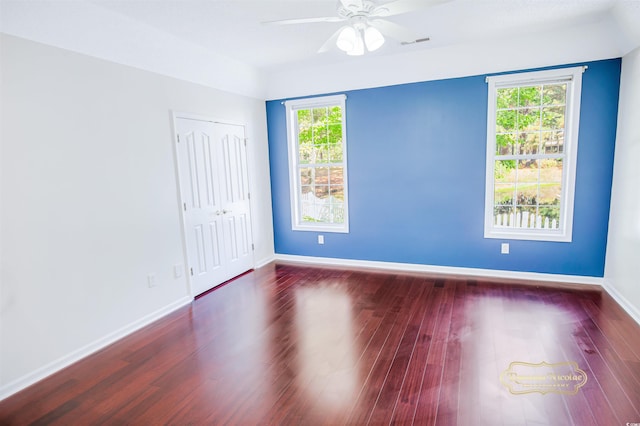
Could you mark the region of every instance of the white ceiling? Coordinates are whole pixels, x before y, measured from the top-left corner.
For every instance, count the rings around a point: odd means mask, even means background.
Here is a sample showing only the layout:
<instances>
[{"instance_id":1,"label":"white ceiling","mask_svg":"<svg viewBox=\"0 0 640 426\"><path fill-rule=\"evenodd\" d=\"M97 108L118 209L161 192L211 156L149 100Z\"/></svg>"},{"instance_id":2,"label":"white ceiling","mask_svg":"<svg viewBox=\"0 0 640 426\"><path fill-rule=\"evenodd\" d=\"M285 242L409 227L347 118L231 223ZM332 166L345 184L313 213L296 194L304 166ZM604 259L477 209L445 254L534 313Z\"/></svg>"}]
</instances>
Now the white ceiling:
<instances>
[{"instance_id":1,"label":"white ceiling","mask_svg":"<svg viewBox=\"0 0 640 426\"><path fill-rule=\"evenodd\" d=\"M344 23L315 23L281 26L265 26L262 22L283 19L331 16L336 16L337 0L251 1L181 0L89 0L94 4L144 23L188 41L260 68L275 69L292 64L347 61L351 59L336 49L326 54L317 54L318 48ZM603 18L617 2L613 0L453 0L410 13L393 17L388 19L410 29L419 37L431 37L431 42L414 46L401 46L399 42L390 39L376 55L391 55L415 49L424 49L502 36L510 37L555 30L559 28L593 22Z\"/></svg>"},{"instance_id":2,"label":"white ceiling","mask_svg":"<svg viewBox=\"0 0 640 426\"><path fill-rule=\"evenodd\" d=\"M361 57L350 57L336 49L320 55L316 50L343 24L339 23L315 23L283 26L263 25L264 21L336 15L337 0L232 0L0 0L0 30L6 33L129 65L255 97L274 98L432 79L621 56L640 45L640 0L452 0L388 19L409 29L419 38L430 37L428 42L405 46L390 38L380 50Z\"/></svg>"}]
</instances>

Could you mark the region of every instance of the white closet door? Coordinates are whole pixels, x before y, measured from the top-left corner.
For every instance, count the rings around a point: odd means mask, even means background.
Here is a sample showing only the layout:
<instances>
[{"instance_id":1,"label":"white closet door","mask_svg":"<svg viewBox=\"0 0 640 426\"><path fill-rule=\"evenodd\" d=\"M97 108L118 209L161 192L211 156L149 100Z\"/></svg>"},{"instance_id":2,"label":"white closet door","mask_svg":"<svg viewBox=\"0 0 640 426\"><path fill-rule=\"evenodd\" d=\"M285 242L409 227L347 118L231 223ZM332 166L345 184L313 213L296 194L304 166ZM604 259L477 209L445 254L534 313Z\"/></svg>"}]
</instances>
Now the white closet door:
<instances>
[{"instance_id":1,"label":"white closet door","mask_svg":"<svg viewBox=\"0 0 640 426\"><path fill-rule=\"evenodd\" d=\"M188 266L193 296L200 294L233 277L253 268L253 254L245 139L244 127L183 118L176 118L178 168L187 248Z\"/></svg>"},{"instance_id":2,"label":"white closet door","mask_svg":"<svg viewBox=\"0 0 640 426\"><path fill-rule=\"evenodd\" d=\"M221 180L225 185L222 190L223 218L223 229L225 245L225 263L228 267L230 277L235 276L253 268L253 244L251 228L250 203L246 149L244 127L235 125L221 124L216 124L216 130L215 134L221 147L219 169L225 176Z\"/></svg>"}]
</instances>

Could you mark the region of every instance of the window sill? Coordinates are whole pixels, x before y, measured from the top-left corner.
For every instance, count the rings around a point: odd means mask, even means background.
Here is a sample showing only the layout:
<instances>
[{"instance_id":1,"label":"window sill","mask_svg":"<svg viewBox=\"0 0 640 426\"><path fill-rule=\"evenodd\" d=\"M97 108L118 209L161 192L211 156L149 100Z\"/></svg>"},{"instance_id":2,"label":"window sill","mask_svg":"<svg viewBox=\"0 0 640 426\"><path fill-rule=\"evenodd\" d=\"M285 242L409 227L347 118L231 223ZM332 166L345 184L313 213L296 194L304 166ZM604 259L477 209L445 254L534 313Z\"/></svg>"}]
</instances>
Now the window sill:
<instances>
[{"instance_id":1,"label":"window sill","mask_svg":"<svg viewBox=\"0 0 640 426\"><path fill-rule=\"evenodd\" d=\"M503 230L494 229L484 232L484 238L491 239L516 240L544 241L551 242L572 242L572 236L566 232L559 231L555 232L551 231L547 232L533 231L509 229L510 230Z\"/></svg>"},{"instance_id":2,"label":"window sill","mask_svg":"<svg viewBox=\"0 0 640 426\"><path fill-rule=\"evenodd\" d=\"M312 232L335 233L349 233L349 227L344 225L334 226L326 224L314 224L312 225L294 225L292 228L293 231L308 231Z\"/></svg>"}]
</instances>

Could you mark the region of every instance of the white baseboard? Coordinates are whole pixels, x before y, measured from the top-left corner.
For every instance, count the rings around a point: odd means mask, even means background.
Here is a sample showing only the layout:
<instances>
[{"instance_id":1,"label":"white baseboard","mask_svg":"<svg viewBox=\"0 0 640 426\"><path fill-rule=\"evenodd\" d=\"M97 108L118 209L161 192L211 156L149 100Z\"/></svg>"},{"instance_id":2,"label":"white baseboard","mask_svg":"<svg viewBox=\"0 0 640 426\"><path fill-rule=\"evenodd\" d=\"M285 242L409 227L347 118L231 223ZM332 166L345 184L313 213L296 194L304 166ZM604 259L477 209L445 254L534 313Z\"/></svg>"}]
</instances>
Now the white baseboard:
<instances>
[{"instance_id":1,"label":"white baseboard","mask_svg":"<svg viewBox=\"0 0 640 426\"><path fill-rule=\"evenodd\" d=\"M275 259L273 255L255 262L255 268L259 268L264 266L271 262Z\"/></svg>"},{"instance_id":2,"label":"white baseboard","mask_svg":"<svg viewBox=\"0 0 640 426\"><path fill-rule=\"evenodd\" d=\"M640 325L640 310L628 301L623 295L618 292L609 280L604 280L603 287L612 298Z\"/></svg>"},{"instance_id":3,"label":"white baseboard","mask_svg":"<svg viewBox=\"0 0 640 426\"><path fill-rule=\"evenodd\" d=\"M302 263L324 265L348 266L392 270L411 272L420 272L451 275L461 275L473 277L503 278L508 279L527 280L564 283L594 285L603 286L603 277L566 275L498 270L442 266L415 264L387 262L315 257L293 255L277 254L273 257L276 260L288 261Z\"/></svg>"},{"instance_id":4,"label":"white baseboard","mask_svg":"<svg viewBox=\"0 0 640 426\"><path fill-rule=\"evenodd\" d=\"M123 338L147 325L192 302L193 298L186 296L121 328L50 363L32 372L5 385L0 388L0 401L18 392L76 362Z\"/></svg>"}]
</instances>

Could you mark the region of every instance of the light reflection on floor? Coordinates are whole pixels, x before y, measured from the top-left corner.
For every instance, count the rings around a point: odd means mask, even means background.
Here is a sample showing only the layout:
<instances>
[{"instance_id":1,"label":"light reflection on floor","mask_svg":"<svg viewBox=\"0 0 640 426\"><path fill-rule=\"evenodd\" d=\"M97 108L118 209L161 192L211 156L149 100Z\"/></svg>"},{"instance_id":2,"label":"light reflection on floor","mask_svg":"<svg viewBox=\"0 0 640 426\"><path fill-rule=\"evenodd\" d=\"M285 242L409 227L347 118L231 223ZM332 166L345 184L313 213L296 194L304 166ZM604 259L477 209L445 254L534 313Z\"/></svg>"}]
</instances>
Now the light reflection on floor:
<instances>
[{"instance_id":1,"label":"light reflection on floor","mask_svg":"<svg viewBox=\"0 0 640 426\"><path fill-rule=\"evenodd\" d=\"M572 310L563 309L556 304L548 304L541 301L531 300L527 302L525 311L521 302L480 294L465 303L465 322L459 335L461 349L460 380L460 399L477 406L482 418L494 424L515 424L514 419L530 418L535 424L548 424L548 419L553 418L554 413L564 410L567 397L555 394L544 395L535 392L518 395L512 395L498 379L503 371L508 368L511 362L522 362L536 364L543 362L552 363L579 361L581 367L586 367L584 360L571 353L564 353L561 340L571 336L572 326L581 320ZM473 421L465 410L460 410L458 420L463 423Z\"/></svg>"},{"instance_id":2,"label":"light reflection on floor","mask_svg":"<svg viewBox=\"0 0 640 426\"><path fill-rule=\"evenodd\" d=\"M296 331L299 343L298 350L297 365L299 369L298 386L306 392L315 403L314 408L324 410L340 410L351 405L357 396L360 386L356 362L357 364L353 327L352 301L350 296L340 288L330 287L322 287L306 288L295 289Z\"/></svg>"}]
</instances>

